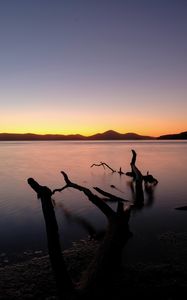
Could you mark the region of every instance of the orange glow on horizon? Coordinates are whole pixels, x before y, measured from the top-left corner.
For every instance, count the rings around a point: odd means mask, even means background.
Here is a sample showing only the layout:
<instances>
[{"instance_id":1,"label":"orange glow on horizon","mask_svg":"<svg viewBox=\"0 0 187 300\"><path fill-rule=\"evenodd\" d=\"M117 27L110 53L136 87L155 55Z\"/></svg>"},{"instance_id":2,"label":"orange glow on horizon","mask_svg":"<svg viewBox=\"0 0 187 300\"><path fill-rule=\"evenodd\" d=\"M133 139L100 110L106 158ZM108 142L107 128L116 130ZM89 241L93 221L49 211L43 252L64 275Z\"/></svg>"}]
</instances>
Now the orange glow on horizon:
<instances>
[{"instance_id":1,"label":"orange glow on horizon","mask_svg":"<svg viewBox=\"0 0 187 300\"><path fill-rule=\"evenodd\" d=\"M10 133L25 134L29 133L42 135L49 134L70 135L79 134L85 136L90 136L98 133L102 133L109 130L113 130L117 132L122 134L129 133L135 133L141 135L156 137L161 136L159 135L174 134L180 133L187 130L185 129L178 129L174 128L169 130L165 130L155 131L154 129L144 130L136 128L128 128L126 127L125 129L119 128L115 128L111 127L105 128L99 127L101 128L97 128L83 129L82 128L75 130L67 130L56 129L54 128L53 130L30 128L12 128L5 130L1 130L0 134L1 133Z\"/></svg>"},{"instance_id":2,"label":"orange glow on horizon","mask_svg":"<svg viewBox=\"0 0 187 300\"><path fill-rule=\"evenodd\" d=\"M154 115L143 112L141 114L134 112L126 114L124 111L115 111L111 109L106 112L102 110L99 115L97 110L91 110L83 111L78 109L70 112L71 114L67 111L45 110L45 112L41 109L36 112L31 110L28 114L28 110L22 111L22 113L13 111L2 111L0 114L0 133L21 133L48 134L62 134L66 135L73 134L80 134L85 136L89 136L98 133L102 133L109 130L113 130L122 133L130 133L128 132L155 137L166 134L179 133L187 130L187 123L186 116L181 116L180 119L174 115L169 118L163 117L160 112L160 115L154 114Z\"/></svg>"}]
</instances>

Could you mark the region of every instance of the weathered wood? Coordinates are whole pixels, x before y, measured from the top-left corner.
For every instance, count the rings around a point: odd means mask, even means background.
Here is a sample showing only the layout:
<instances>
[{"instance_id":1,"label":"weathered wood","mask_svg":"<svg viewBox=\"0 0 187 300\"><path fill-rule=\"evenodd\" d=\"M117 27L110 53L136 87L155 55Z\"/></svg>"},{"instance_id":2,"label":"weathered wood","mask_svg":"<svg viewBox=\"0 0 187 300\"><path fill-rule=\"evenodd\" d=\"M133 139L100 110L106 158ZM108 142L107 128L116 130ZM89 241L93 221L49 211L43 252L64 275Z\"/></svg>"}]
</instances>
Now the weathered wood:
<instances>
[{"instance_id":1,"label":"weathered wood","mask_svg":"<svg viewBox=\"0 0 187 300\"><path fill-rule=\"evenodd\" d=\"M136 163L137 154L136 154L135 150L132 150L132 159L130 164L131 166L131 172L128 172L125 174L133 178L135 185L135 193L133 192L134 197L135 201L135 207L140 208L142 208L144 204L144 198L143 183L144 181L145 190L148 191L148 185L155 186L158 182L159 181L147 172L147 175L142 175L141 171L137 168Z\"/></svg>"},{"instance_id":2,"label":"weathered wood","mask_svg":"<svg viewBox=\"0 0 187 300\"><path fill-rule=\"evenodd\" d=\"M130 210L124 211L121 206L124 203L121 203L120 207L116 216L116 220L112 222L109 222L107 230L104 238L94 258L88 268L85 272L82 278L81 285L86 294L89 300L91 296L96 295L98 296L97 292L102 290L106 291L109 289L109 285L112 284L115 279L116 274L118 274L119 267L121 266L122 253L124 246L132 235L132 233L130 232L128 224L130 215Z\"/></svg>"},{"instance_id":3,"label":"weathered wood","mask_svg":"<svg viewBox=\"0 0 187 300\"><path fill-rule=\"evenodd\" d=\"M55 278L57 286L57 290L60 298L66 299L66 295L70 293L72 294L74 290L72 282L67 271L63 256L61 249L59 236L58 227L55 214L54 209L51 198L52 192L48 187L39 185L33 178L29 178L28 183L31 187L37 194L39 199L41 199L42 209L44 217L46 228L48 245L48 249L51 263Z\"/></svg>"},{"instance_id":4,"label":"weathered wood","mask_svg":"<svg viewBox=\"0 0 187 300\"><path fill-rule=\"evenodd\" d=\"M187 210L187 206L183 206L181 207L177 207L174 209L179 210Z\"/></svg>"},{"instance_id":5,"label":"weathered wood","mask_svg":"<svg viewBox=\"0 0 187 300\"><path fill-rule=\"evenodd\" d=\"M104 170L105 168L106 167L112 171L112 173L115 173L116 171L117 170L115 170L107 164L104 162L100 162L100 164L97 164L95 163L91 165L91 168L94 166L100 167L98 166L103 166ZM120 166L119 171L116 172L118 173L120 175L126 174L122 171L122 169Z\"/></svg>"},{"instance_id":6,"label":"weathered wood","mask_svg":"<svg viewBox=\"0 0 187 300\"><path fill-rule=\"evenodd\" d=\"M72 182L68 177L66 173L62 171L61 173L63 176L66 184L61 188L56 189L52 191L46 186L41 186L33 179L29 177L28 182L29 184L41 200L46 227L49 253L53 270L56 278L58 292L61 299L80 299L80 294L83 299L95 299L95 295L100 295L100 289L107 291L109 282L114 274L121 261L122 251L125 244L132 235L129 229L130 203L126 209L124 209L124 203L129 201L95 187L95 190L109 199L113 201L117 201L117 210L115 211L103 201L103 199L93 193L90 189ZM94 258L88 267L83 276L79 286L79 295L77 292L77 288L75 289L67 271L60 245L58 230L58 228L51 196L57 192L60 192L67 188L73 188L83 192L87 197L106 217L108 221L108 224L104 238ZM132 149L131 172L126 172L126 175L133 177L133 191L135 186L135 193L134 207L142 207L144 202L144 197L142 184L143 180L147 184L157 184L158 182L153 176L148 174L143 176L141 172L136 165L136 152ZM75 217L76 222L80 223L90 233L90 237L96 234L93 227L86 221L78 217ZM113 172L117 172L105 163L101 162L100 164L94 164L90 167L97 166L101 166L109 168ZM119 175L123 174L120 166ZM68 212L66 212L67 217L70 217ZM185 209L184 207L176 209ZM116 188L112 184L111 187Z\"/></svg>"},{"instance_id":7,"label":"weathered wood","mask_svg":"<svg viewBox=\"0 0 187 300\"><path fill-rule=\"evenodd\" d=\"M125 174L122 170L122 168L120 166L118 173L121 175Z\"/></svg>"},{"instance_id":8,"label":"weathered wood","mask_svg":"<svg viewBox=\"0 0 187 300\"><path fill-rule=\"evenodd\" d=\"M155 178L150 174L149 173L148 171L146 176L145 174L143 177L143 181L144 179L145 184L149 184L147 183L155 185L158 184L158 180Z\"/></svg>"},{"instance_id":9,"label":"weathered wood","mask_svg":"<svg viewBox=\"0 0 187 300\"><path fill-rule=\"evenodd\" d=\"M122 199L118 197L116 197L117 202L118 200L117 212L115 212L100 198L94 194L88 189L75 183L71 182L66 173L62 171L62 174L66 183L65 188L71 187L80 191L83 191L90 201L98 207L106 216L108 221L108 225L105 236L93 260L85 272L80 284L81 289L88 299L92 296L102 288L107 289L108 282L111 280L114 269L118 268L121 261L122 250L125 244L132 235L130 231L128 225L130 214L130 205L124 210Z\"/></svg>"},{"instance_id":10,"label":"weathered wood","mask_svg":"<svg viewBox=\"0 0 187 300\"><path fill-rule=\"evenodd\" d=\"M104 196L108 197L111 201L115 201L116 203L116 201L129 202L129 200L124 199L120 197L116 196L101 189L97 187L94 187L95 190Z\"/></svg>"},{"instance_id":11,"label":"weathered wood","mask_svg":"<svg viewBox=\"0 0 187 300\"><path fill-rule=\"evenodd\" d=\"M78 190L83 192L93 204L95 204L104 214L107 218L111 219L115 218L115 212L103 201L98 196L94 194L87 188L83 186L81 186L77 184L70 181L66 173L62 171L61 172L61 173L63 176L66 183L65 187L62 189L70 187Z\"/></svg>"},{"instance_id":12,"label":"weathered wood","mask_svg":"<svg viewBox=\"0 0 187 300\"><path fill-rule=\"evenodd\" d=\"M104 162L100 162L100 164L95 164L95 163L91 165L91 169L93 166L103 166L103 167L105 170L105 166L110 169L113 173L116 172L116 171L107 164Z\"/></svg>"},{"instance_id":13,"label":"weathered wood","mask_svg":"<svg viewBox=\"0 0 187 300\"><path fill-rule=\"evenodd\" d=\"M135 151L136 150L132 150L132 159L130 164L131 166L132 172L135 182L135 200L136 198L135 204L138 206L142 206L144 202L144 196L142 183L143 181L143 176L139 169L137 168L135 164L136 164L136 159L137 155Z\"/></svg>"},{"instance_id":14,"label":"weathered wood","mask_svg":"<svg viewBox=\"0 0 187 300\"><path fill-rule=\"evenodd\" d=\"M29 185L31 186L38 195L41 200L44 217L46 223L46 227L48 240L48 245L50 257L55 276L60 297L64 299L73 299L72 294L77 300L81 294L82 299L93 299L93 295L100 295L100 289L108 290L108 282L112 278L114 270L119 267L123 247L131 235L128 224L130 215L130 207L126 210L124 210L122 199L118 197L116 197L118 204L116 212L99 197L91 192L88 188L79 185L70 181L70 180L65 172L61 172L67 185L59 189L56 189L52 192L48 187L40 186L34 179L30 178L28 180ZM83 192L93 204L97 206L104 214L107 218L108 222L108 226L103 240L95 256L81 280L79 286L79 293L75 294L75 290L66 268L60 246L58 231L58 228L51 199L51 195L58 191L61 191L67 188L73 188Z\"/></svg>"}]
</instances>

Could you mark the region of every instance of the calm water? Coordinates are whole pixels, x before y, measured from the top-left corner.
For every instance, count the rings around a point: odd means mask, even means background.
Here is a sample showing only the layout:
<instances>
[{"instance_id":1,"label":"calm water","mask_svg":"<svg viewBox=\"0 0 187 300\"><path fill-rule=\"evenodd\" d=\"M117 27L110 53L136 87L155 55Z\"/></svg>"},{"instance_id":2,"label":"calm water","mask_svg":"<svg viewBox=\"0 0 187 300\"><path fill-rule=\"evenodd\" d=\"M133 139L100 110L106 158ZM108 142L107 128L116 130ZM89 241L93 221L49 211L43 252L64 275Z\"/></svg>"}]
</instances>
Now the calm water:
<instances>
[{"instance_id":1,"label":"calm water","mask_svg":"<svg viewBox=\"0 0 187 300\"><path fill-rule=\"evenodd\" d=\"M145 205L141 210L133 212L130 221L130 228L134 235L129 241L125 249L125 257L129 259L141 259L148 258L152 259L156 256L163 255L159 242L160 235L169 232L186 232L187 226L187 211L176 211L174 207L187 205L187 142L183 141L159 141L105 142L48 142L0 142L0 253L6 253L15 252L19 253L30 250L46 250L46 236L40 201L36 197L36 195L27 184L27 178L32 177L41 184L53 189L62 187L64 183L63 178L59 171L64 170L72 181L90 188L96 186L132 201L132 195L130 187L130 178L124 175L120 177L117 173L111 174L110 170L105 170L101 167L89 167L94 163L105 162L118 171L120 166L124 172L130 171L131 149L135 149L137 153L137 165L144 175L148 171L158 179L159 183L155 188L152 195L145 194ZM73 241L88 236L88 232L82 222L88 222L98 231L105 228L107 219L88 200L82 193L71 189L67 189L61 193L55 194L54 199L56 204L55 208L58 220L63 247L69 247ZM119 190L112 189L109 185L115 185Z\"/></svg>"}]
</instances>

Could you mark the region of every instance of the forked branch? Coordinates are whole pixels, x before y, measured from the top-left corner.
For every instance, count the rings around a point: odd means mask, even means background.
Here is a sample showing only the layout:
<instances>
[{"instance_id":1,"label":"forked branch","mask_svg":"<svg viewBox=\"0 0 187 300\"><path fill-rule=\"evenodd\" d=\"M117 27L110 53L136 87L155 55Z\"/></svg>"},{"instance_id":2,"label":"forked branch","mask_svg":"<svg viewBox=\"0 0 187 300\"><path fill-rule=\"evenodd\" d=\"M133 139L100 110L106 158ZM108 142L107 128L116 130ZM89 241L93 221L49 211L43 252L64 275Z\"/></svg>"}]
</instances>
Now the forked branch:
<instances>
[{"instance_id":1,"label":"forked branch","mask_svg":"<svg viewBox=\"0 0 187 300\"><path fill-rule=\"evenodd\" d=\"M61 171L61 173L63 176L66 183L66 185L61 189L57 189L53 191L54 194L54 191L60 191L70 187L83 192L93 204L97 206L104 214L107 218L115 218L115 212L102 200L96 195L92 193L89 189L85 187L72 182L70 180L65 172Z\"/></svg>"},{"instance_id":2,"label":"forked branch","mask_svg":"<svg viewBox=\"0 0 187 300\"><path fill-rule=\"evenodd\" d=\"M109 165L104 162L100 162L100 164L95 164L95 163L91 165L91 169L93 166L103 166L104 170L105 168L105 166L110 169L113 173L117 171L115 170L109 166Z\"/></svg>"}]
</instances>

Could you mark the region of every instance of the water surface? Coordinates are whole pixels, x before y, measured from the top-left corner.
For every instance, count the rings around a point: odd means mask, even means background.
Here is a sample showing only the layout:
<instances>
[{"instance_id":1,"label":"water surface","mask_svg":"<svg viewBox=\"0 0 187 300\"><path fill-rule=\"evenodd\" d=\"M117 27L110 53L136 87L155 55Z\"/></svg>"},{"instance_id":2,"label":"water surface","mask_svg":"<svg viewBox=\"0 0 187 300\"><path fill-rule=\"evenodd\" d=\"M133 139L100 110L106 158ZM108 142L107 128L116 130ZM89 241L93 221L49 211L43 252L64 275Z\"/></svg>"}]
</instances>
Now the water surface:
<instances>
[{"instance_id":1,"label":"water surface","mask_svg":"<svg viewBox=\"0 0 187 300\"><path fill-rule=\"evenodd\" d=\"M187 141L91 141L87 142L63 141L36 141L32 142L0 142L0 253L7 253L14 252L18 253L30 250L46 250L46 239L44 222L41 210L41 204L36 195L27 184L27 178L32 177L41 184L53 189L62 187L64 183L63 178L59 171L64 170L72 181L92 189L96 186L129 200L134 199L130 187L131 179L124 175L120 177L118 173L113 173L100 167L89 168L94 163L105 162L118 171L120 166L124 172L130 171L131 149L135 149L137 153L137 165L144 175L148 171L160 181L151 194L145 194L145 205L141 210L132 212L130 220L130 228L133 233L133 237L125 248L125 259L151 259L164 255L164 251L160 246L159 237L166 232L186 232L187 224L187 211L176 211L174 207L187 205ZM69 247L73 241L88 236L88 231L84 225L87 221L97 232L106 227L106 217L80 192L71 189L67 189L60 193L54 195L55 209L57 215L62 243L64 248ZM115 210L117 204L111 204ZM119 190L113 189L111 185L115 186ZM82 219L84 224L80 223Z\"/></svg>"}]
</instances>

